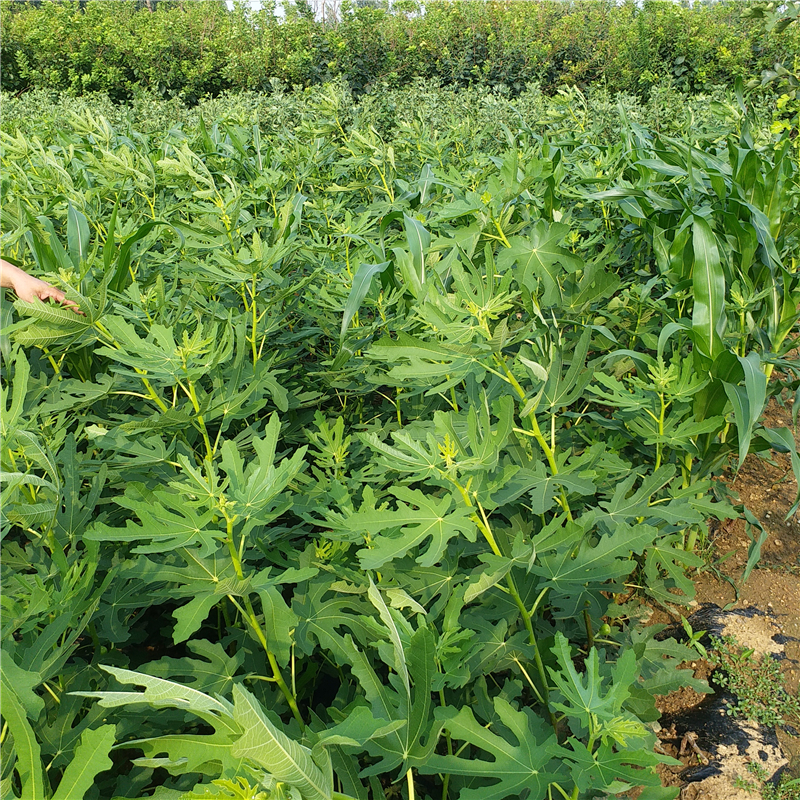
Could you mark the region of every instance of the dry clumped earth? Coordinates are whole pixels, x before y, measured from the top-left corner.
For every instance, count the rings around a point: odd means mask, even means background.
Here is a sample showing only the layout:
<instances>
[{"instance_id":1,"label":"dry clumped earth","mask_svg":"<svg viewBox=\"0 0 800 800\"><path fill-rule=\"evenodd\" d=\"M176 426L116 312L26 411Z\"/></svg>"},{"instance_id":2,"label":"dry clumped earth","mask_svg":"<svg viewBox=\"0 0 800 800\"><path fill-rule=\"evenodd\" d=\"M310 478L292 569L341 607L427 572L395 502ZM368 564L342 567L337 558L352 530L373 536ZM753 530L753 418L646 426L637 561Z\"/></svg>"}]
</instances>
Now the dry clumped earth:
<instances>
[{"instance_id":1,"label":"dry clumped earth","mask_svg":"<svg viewBox=\"0 0 800 800\"><path fill-rule=\"evenodd\" d=\"M800 680L800 512L787 521L786 516L798 492L788 455L774 453L771 465L751 454L738 472L725 475L725 482L770 534L761 551L761 561L742 587L741 582L750 543L743 519L727 520L712 527L709 557L715 568L703 570L696 578L697 594L689 609L676 608L674 618L655 608L649 621L674 625L686 614L694 630L735 637L742 646L753 649L756 657L766 653L778 660L787 692L797 697ZM681 766L660 765L662 784L681 787L680 800L759 800L758 781L748 770L748 764L756 762L767 776L800 777L800 732L754 724L725 713L735 698L720 691L711 695L700 694L688 687L659 699L662 716L658 742L662 752L680 760ZM766 427L792 427L792 400L781 405L773 399L763 415ZM691 667L696 678L708 680L715 668L698 655L698 659L682 666ZM748 791L737 778L746 780L752 787ZM739 600L729 580L739 587ZM680 623L673 632L680 638Z\"/></svg>"},{"instance_id":2,"label":"dry clumped earth","mask_svg":"<svg viewBox=\"0 0 800 800\"><path fill-rule=\"evenodd\" d=\"M741 587L741 580L750 543L743 519L721 522L712 533L711 559L716 561L716 570L704 570L697 578L697 596L690 609L677 609L677 614L687 614L694 630L707 630L718 635L733 635L745 647L754 649L756 657L764 652L779 660L787 691L796 697L800 680L800 515L785 519L797 493L788 455L774 453L772 465L751 454L737 474L727 474L726 483L769 532L758 566ZM660 744L665 753L681 760L683 767L661 766L660 771L664 786L681 786L680 800L757 800L760 792L741 788L740 777L754 785L759 782L747 770L748 763L755 762L770 776L785 771L789 777L800 777L800 735L730 717L725 711L734 698L720 693L706 696L686 688L660 699L661 721ZM763 419L767 427L792 427L790 399L782 406L772 399ZM708 679L714 667L700 657L691 663L696 678ZM651 621L674 623L661 612L655 611ZM733 587L722 576L729 578L740 587L738 601Z\"/></svg>"}]
</instances>

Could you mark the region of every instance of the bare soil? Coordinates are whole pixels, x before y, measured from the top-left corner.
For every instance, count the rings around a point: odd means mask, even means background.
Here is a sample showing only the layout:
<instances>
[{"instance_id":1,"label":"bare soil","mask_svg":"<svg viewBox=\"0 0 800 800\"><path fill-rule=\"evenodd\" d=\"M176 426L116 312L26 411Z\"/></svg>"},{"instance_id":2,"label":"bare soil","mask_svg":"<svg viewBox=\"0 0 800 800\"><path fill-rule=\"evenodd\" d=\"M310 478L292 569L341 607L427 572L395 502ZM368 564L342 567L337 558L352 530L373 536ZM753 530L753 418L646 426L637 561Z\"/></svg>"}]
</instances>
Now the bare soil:
<instances>
[{"instance_id":1,"label":"bare soil","mask_svg":"<svg viewBox=\"0 0 800 800\"><path fill-rule=\"evenodd\" d=\"M780 661L787 691L797 695L800 682L800 514L786 519L798 491L788 455L773 453L771 464L751 454L737 473L729 472L724 481L769 533L762 550L760 563L742 586L741 580L751 542L742 519L725 521L713 529L707 552L710 565L696 576L697 595L693 607L702 607L709 603L734 609L750 609L760 621L750 625L745 616L732 616L731 630L743 644L762 652L774 652L774 634L781 643ZM665 726L659 735L664 752L680 760L683 767L661 767L662 782L666 786L681 786L680 800L756 800L758 793L748 793L735 784L736 774L754 784L754 778L746 772L747 761L759 756L733 748L729 754L724 747L717 749L717 761L722 754L723 774L692 782L686 779L710 754L703 750L702 741L686 742L673 726ZM765 760L757 725L752 730L744 729L769 772L784 766L791 777L800 777L800 737L779 729L777 733L779 746ZM666 720L698 707L706 698L689 688L660 699L659 706ZM764 423L769 428L786 427L792 430L791 399L782 405L773 399L765 412ZM697 678L708 678L712 667L700 658L690 664ZM739 587L739 600L729 580ZM666 621L656 612L652 621Z\"/></svg>"}]
</instances>

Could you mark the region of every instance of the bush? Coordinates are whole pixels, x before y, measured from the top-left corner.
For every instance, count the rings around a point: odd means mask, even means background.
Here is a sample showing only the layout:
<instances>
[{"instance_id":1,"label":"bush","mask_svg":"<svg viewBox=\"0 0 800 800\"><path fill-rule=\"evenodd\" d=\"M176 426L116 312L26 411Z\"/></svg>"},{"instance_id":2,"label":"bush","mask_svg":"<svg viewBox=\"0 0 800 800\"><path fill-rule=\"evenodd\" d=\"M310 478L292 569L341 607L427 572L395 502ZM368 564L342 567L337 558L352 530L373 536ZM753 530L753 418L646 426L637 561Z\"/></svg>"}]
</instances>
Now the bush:
<instances>
[{"instance_id":1,"label":"bush","mask_svg":"<svg viewBox=\"0 0 800 800\"><path fill-rule=\"evenodd\" d=\"M609 89L647 96L651 88L666 81L685 91L698 92L716 83L730 84L738 77L755 77L778 61L788 61L800 48L798 25L776 35L747 13L748 3L717 3L689 8L664 0L647 0L641 9L631 2L618 6L609 0L571 2L506 0L433 0L421 15L410 0L395 3L392 9L342 5L339 21L316 20L308 8L293 7L282 21L274 14L274 3L255 13L241 3L230 12L223 0L151 0L152 12L144 5L126 0L46 1L37 5L1 0L3 89L12 93L40 87L79 95L102 90L115 101L130 100L137 89L194 103L201 97L229 90L269 91L273 80L306 87L343 77L357 96L376 85L401 86L423 77L458 87L477 85L504 87L514 96L534 81L549 95L566 85L603 85Z\"/></svg>"}]
</instances>

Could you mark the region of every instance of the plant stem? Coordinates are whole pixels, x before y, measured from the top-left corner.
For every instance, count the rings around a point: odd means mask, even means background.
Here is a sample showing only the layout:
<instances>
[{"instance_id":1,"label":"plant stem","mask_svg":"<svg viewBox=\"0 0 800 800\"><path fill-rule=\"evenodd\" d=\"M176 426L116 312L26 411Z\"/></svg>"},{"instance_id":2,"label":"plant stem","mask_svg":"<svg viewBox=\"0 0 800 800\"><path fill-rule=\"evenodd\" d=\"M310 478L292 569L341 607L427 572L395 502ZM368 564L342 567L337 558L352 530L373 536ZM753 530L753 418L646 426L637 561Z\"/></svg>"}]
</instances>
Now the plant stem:
<instances>
[{"instance_id":1,"label":"plant stem","mask_svg":"<svg viewBox=\"0 0 800 800\"><path fill-rule=\"evenodd\" d=\"M540 428L534 412L530 412L523 420L523 425L528 424L531 430L515 429L516 432L521 432L534 437L544 453L550 467L551 471L554 476L558 474L558 468L554 452L543 435ZM519 383L510 371L504 358L495 356L495 360L503 368L508 380L514 388L522 401L526 402L526 395ZM568 503L565 489L561 485L559 502L570 521L574 520ZM552 429L551 437L555 436Z\"/></svg>"},{"instance_id":2,"label":"plant stem","mask_svg":"<svg viewBox=\"0 0 800 800\"><path fill-rule=\"evenodd\" d=\"M657 443L657 451L654 471L656 471L660 468L662 459L663 447L664 425L666 409L665 399L663 393L659 393L660 405L660 414L658 419L659 439Z\"/></svg>"},{"instance_id":3,"label":"plant stem","mask_svg":"<svg viewBox=\"0 0 800 800\"><path fill-rule=\"evenodd\" d=\"M413 778L412 770L413 769L409 768L406 774L408 786L408 800L415 800L415 796Z\"/></svg>"},{"instance_id":4,"label":"plant stem","mask_svg":"<svg viewBox=\"0 0 800 800\"><path fill-rule=\"evenodd\" d=\"M253 365L255 369L258 358L256 346L257 332L257 324L258 320L257 315L256 290L256 276L253 274L252 285L252 342L251 340L252 350Z\"/></svg>"},{"instance_id":5,"label":"plant stem","mask_svg":"<svg viewBox=\"0 0 800 800\"><path fill-rule=\"evenodd\" d=\"M531 617L521 597L511 574L505 577L506 586L520 613L534 653L534 660L542 687L542 703L547 711L553 728L557 732L557 721L554 713L549 707L549 690L546 673L540 653ZM485 511L479 502L477 506L481 516L473 513L473 519L483 534L495 555L502 556L502 552L499 547L493 534ZM458 483L454 481L468 507L474 507L466 490Z\"/></svg>"},{"instance_id":6,"label":"plant stem","mask_svg":"<svg viewBox=\"0 0 800 800\"><path fill-rule=\"evenodd\" d=\"M441 800L447 800L450 777L450 773L445 773L443 779ZM445 735L448 755L452 756L453 754L452 738L450 732L445 729ZM441 707L445 707L446 703L445 704L444 689L439 689L439 698Z\"/></svg>"},{"instance_id":7,"label":"plant stem","mask_svg":"<svg viewBox=\"0 0 800 800\"><path fill-rule=\"evenodd\" d=\"M583 611L584 622L587 636L587 645L590 650L594 646L594 637L592 624L590 615L588 609L584 608Z\"/></svg>"},{"instance_id":8,"label":"plant stem","mask_svg":"<svg viewBox=\"0 0 800 800\"><path fill-rule=\"evenodd\" d=\"M505 234L497 220L492 215L492 221L499 235L500 239L506 248L510 248L511 246Z\"/></svg>"},{"instance_id":9,"label":"plant stem","mask_svg":"<svg viewBox=\"0 0 800 800\"><path fill-rule=\"evenodd\" d=\"M203 416L200 412L200 408L193 381L187 381L189 389L187 393L194 409L197 421L206 446L207 456L207 460L209 465L213 459L214 452L210 440Z\"/></svg>"},{"instance_id":10,"label":"plant stem","mask_svg":"<svg viewBox=\"0 0 800 800\"><path fill-rule=\"evenodd\" d=\"M241 561L235 545L233 534L233 526L235 521L235 517L230 517L223 511L226 519L227 529L227 535L226 542L234 569L239 580L243 580L244 576Z\"/></svg>"},{"instance_id":11,"label":"plant stem","mask_svg":"<svg viewBox=\"0 0 800 800\"><path fill-rule=\"evenodd\" d=\"M244 609L232 595L228 595L228 599L232 602L249 624L266 653L273 675L274 681L279 687L302 731L305 731L305 724L294 696L286 683L276 659L269 647L265 634L259 622L248 593L244 599L245 607Z\"/></svg>"}]
</instances>

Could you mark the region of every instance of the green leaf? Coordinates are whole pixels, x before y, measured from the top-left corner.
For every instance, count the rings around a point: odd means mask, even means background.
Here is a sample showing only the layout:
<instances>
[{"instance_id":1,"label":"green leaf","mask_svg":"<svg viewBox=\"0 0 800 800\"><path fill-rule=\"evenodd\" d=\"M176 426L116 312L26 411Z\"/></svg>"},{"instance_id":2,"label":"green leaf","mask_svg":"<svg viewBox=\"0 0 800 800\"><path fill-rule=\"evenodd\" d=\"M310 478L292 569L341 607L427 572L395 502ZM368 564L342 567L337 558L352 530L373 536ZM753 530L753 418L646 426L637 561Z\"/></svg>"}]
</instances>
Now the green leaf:
<instances>
[{"instance_id":1,"label":"green leaf","mask_svg":"<svg viewBox=\"0 0 800 800\"><path fill-rule=\"evenodd\" d=\"M471 517L472 511L461 503L451 494L438 499L419 490L414 490L404 487L394 487L391 491L398 501L396 510L380 510L368 509L354 514L345 521L346 526L352 531L365 531L374 537L369 548L357 551L362 569L378 569L388 562L400 557L430 539L430 545L415 559L423 566L432 566L440 561L450 539L462 535L474 543L478 530ZM395 535L382 534L388 530L399 530Z\"/></svg>"},{"instance_id":2,"label":"green leaf","mask_svg":"<svg viewBox=\"0 0 800 800\"><path fill-rule=\"evenodd\" d=\"M370 583L368 591L368 597L377 610L382 621L387 628L394 655L394 663L391 665L401 678L406 693L410 698L410 679L404 650L397 624L380 593L370 577Z\"/></svg>"},{"instance_id":3,"label":"green leaf","mask_svg":"<svg viewBox=\"0 0 800 800\"><path fill-rule=\"evenodd\" d=\"M134 703L146 703L158 708L178 708L191 712L215 725L222 725L227 731L239 733L231 718L231 709L230 704L220 699L215 699L189 686L142 673L120 668L102 665L101 668L112 675L121 683L139 685L145 688L145 692L129 691L74 692L79 696L96 698L101 706L109 708L122 706Z\"/></svg>"},{"instance_id":4,"label":"green leaf","mask_svg":"<svg viewBox=\"0 0 800 800\"><path fill-rule=\"evenodd\" d=\"M275 586L266 586L258 591L261 600L265 631L271 650L280 666L285 666L289 663L293 641L292 632L296 629L298 622L298 617L287 605L281 594Z\"/></svg>"},{"instance_id":5,"label":"green leaf","mask_svg":"<svg viewBox=\"0 0 800 800\"><path fill-rule=\"evenodd\" d=\"M181 775L189 773L204 773L230 775L237 775L243 768L243 758L237 756L232 752L236 737L232 732L224 730L209 734L178 733L143 739L129 740L124 743L126 748L136 747L144 752L146 756L134 760L134 764L142 767L163 768L173 775Z\"/></svg>"},{"instance_id":6,"label":"green leaf","mask_svg":"<svg viewBox=\"0 0 800 800\"><path fill-rule=\"evenodd\" d=\"M399 767L401 771L426 764L437 743L441 726L431 716L431 684L435 673L433 636L430 630L424 627L416 631L404 647L392 614L375 590L373 597L383 621L388 626L391 643L390 656L384 648L378 648L382 658L398 673L399 680L386 684L378 675L363 652L347 636L345 649L352 673L358 680L375 717L394 723L400 721L401 727L390 725L385 736L375 736L366 743L367 752L381 761L361 771L362 776L377 775Z\"/></svg>"},{"instance_id":7,"label":"green leaf","mask_svg":"<svg viewBox=\"0 0 800 800\"><path fill-rule=\"evenodd\" d=\"M644 570L646 578L645 590L647 594L662 603L688 603L693 599L695 592L694 583L687 574L687 570L700 567L704 563L701 557L684 549L683 538L680 534L672 534L658 539L647 551ZM681 593L679 595L668 590L676 587Z\"/></svg>"},{"instance_id":8,"label":"green leaf","mask_svg":"<svg viewBox=\"0 0 800 800\"><path fill-rule=\"evenodd\" d=\"M540 462L535 465L533 471L537 481L530 486L531 513L539 515L544 514L553 507L558 490L562 488L568 493L574 493L584 496L590 496L595 493L596 487L592 479L592 473L575 474L568 471L560 471L555 475L548 475L544 465Z\"/></svg>"},{"instance_id":9,"label":"green leaf","mask_svg":"<svg viewBox=\"0 0 800 800\"><path fill-rule=\"evenodd\" d=\"M379 378L381 383L405 387L409 384L407 391L412 395L425 392L430 395L442 391L442 387L452 385L473 374L482 379L486 371L481 365L475 353L475 349L446 343L428 342L413 337L403 332L399 332L396 340L386 337L370 347L366 354L368 359L380 361L391 366L387 373Z\"/></svg>"},{"instance_id":10,"label":"green leaf","mask_svg":"<svg viewBox=\"0 0 800 800\"><path fill-rule=\"evenodd\" d=\"M104 725L98 728L84 731L71 762L67 767L52 800L81 800L93 785L96 775L112 767L113 763L109 757L109 753L115 741L115 725Z\"/></svg>"},{"instance_id":11,"label":"green leaf","mask_svg":"<svg viewBox=\"0 0 800 800\"><path fill-rule=\"evenodd\" d=\"M199 629L216 603L221 599L219 595L210 593L196 595L190 602L176 609L172 613L176 620L176 624L173 633L173 642L177 644L186 640Z\"/></svg>"},{"instance_id":12,"label":"green leaf","mask_svg":"<svg viewBox=\"0 0 800 800\"><path fill-rule=\"evenodd\" d=\"M659 762L677 765L681 763L667 756L660 756L646 749L642 746L636 749L630 748L617 753L611 743L601 744L594 752L590 752L586 745L573 737L569 739L570 750L564 750L566 758L572 762L570 772L575 783L582 792L608 792L616 794L636 786L647 786L660 788L661 781L654 768Z\"/></svg>"},{"instance_id":13,"label":"green leaf","mask_svg":"<svg viewBox=\"0 0 800 800\"><path fill-rule=\"evenodd\" d=\"M14 739L14 749L17 758L16 769L19 775L22 787L21 800L47 800L46 786L41 761L41 750L31 726L27 719L26 714L13 691L4 691L2 695L2 715Z\"/></svg>"},{"instance_id":14,"label":"green leaf","mask_svg":"<svg viewBox=\"0 0 800 800\"><path fill-rule=\"evenodd\" d=\"M469 603L484 593L504 579L514 566L524 566L529 562L529 557L519 558L509 558L502 556L497 556L491 553L479 554L480 561L485 565L474 570L469 579L463 598L465 603Z\"/></svg>"},{"instance_id":15,"label":"green leaf","mask_svg":"<svg viewBox=\"0 0 800 800\"><path fill-rule=\"evenodd\" d=\"M587 731L594 723L610 720L619 714L630 693L629 688L638 675L635 653L630 649L622 652L613 669L612 678L607 687L603 686L604 679L600 674L600 663L597 649L593 647L585 661L585 670L583 674L578 673L573 663L571 650L568 640L558 631L552 651L557 658L559 669L548 668L555 687L564 702L554 701L553 706L567 715L573 725L576 718Z\"/></svg>"},{"instance_id":16,"label":"green leaf","mask_svg":"<svg viewBox=\"0 0 800 800\"><path fill-rule=\"evenodd\" d=\"M110 290L114 292L122 292L130 284L132 277L129 271L131 259L131 249L134 244L144 238L154 227L162 225L169 225L165 221L153 220L144 223L135 231L123 241L118 251L117 264L113 277L109 285ZM104 261L108 254L104 251Z\"/></svg>"},{"instance_id":17,"label":"green leaf","mask_svg":"<svg viewBox=\"0 0 800 800\"><path fill-rule=\"evenodd\" d=\"M598 520L608 525L611 530L617 522L629 522L639 517L648 517L654 513L660 513L658 506L651 506L650 501L653 495L669 483L675 475L675 467L671 465L664 465L655 472L642 478L642 483L638 489L631 492L633 486L639 476L634 472L618 484L611 499L598 504L602 511L593 512Z\"/></svg>"},{"instance_id":18,"label":"green leaf","mask_svg":"<svg viewBox=\"0 0 800 800\"><path fill-rule=\"evenodd\" d=\"M88 318L63 307L39 300L28 302L18 299L14 303L15 309L22 315L32 317L38 320L57 326L55 330L60 331L61 336L73 335L90 328L90 322ZM25 332L31 336L35 335L35 329Z\"/></svg>"},{"instance_id":19,"label":"green leaf","mask_svg":"<svg viewBox=\"0 0 800 800\"><path fill-rule=\"evenodd\" d=\"M5 380L0 385L0 430L4 439L8 440L17 426L23 413L23 407L28 388L30 373L29 363L22 350L18 350L14 359L14 374L13 381Z\"/></svg>"},{"instance_id":20,"label":"green leaf","mask_svg":"<svg viewBox=\"0 0 800 800\"><path fill-rule=\"evenodd\" d=\"M107 477L107 468L104 463L100 466L96 475L92 476L88 493L81 495L80 490L86 478L81 475L77 455L75 438L73 434L69 434L61 451L57 457L63 476L63 484L61 494L61 501L55 515L55 534L69 541L86 530L89 521L93 518L95 510Z\"/></svg>"},{"instance_id":21,"label":"green leaf","mask_svg":"<svg viewBox=\"0 0 800 800\"><path fill-rule=\"evenodd\" d=\"M530 232L527 240L521 237L512 237L510 241L511 248L503 250L498 257L498 269L505 271L514 264L522 270L518 281L533 293L538 291L540 283L543 288L541 295L541 304L547 306L553 305L560 300L561 292L559 280L562 275L575 271L582 266L582 260L558 244L569 231L569 226L561 223L547 223L543 220L539 220Z\"/></svg>"},{"instance_id":22,"label":"green leaf","mask_svg":"<svg viewBox=\"0 0 800 800\"><path fill-rule=\"evenodd\" d=\"M740 470L749 451L753 430L759 419L766 403L766 395L768 379L761 369L760 357L756 352L752 352L746 357L737 357L744 373L745 386L732 384L727 382L723 383L725 391L732 404L736 423L739 447L739 459L736 472Z\"/></svg>"},{"instance_id":23,"label":"green leaf","mask_svg":"<svg viewBox=\"0 0 800 800\"><path fill-rule=\"evenodd\" d=\"M225 495L233 502L231 508L235 516L244 522L243 535L247 534L254 526L272 521L275 517L278 496L305 466L304 457L307 447L301 447L289 458L283 459L276 468L274 462L281 426L278 415L273 412L265 428L263 437L254 437L251 442L257 457L249 458L246 468L243 454L232 440L226 440L220 449L222 466L226 473L229 484Z\"/></svg>"},{"instance_id":24,"label":"green leaf","mask_svg":"<svg viewBox=\"0 0 800 800\"><path fill-rule=\"evenodd\" d=\"M352 281L351 288L344 309L340 335L340 339L344 336L353 318L359 309L371 286L374 275L384 271L392 262L385 261L377 264L362 263L357 269Z\"/></svg>"},{"instance_id":25,"label":"green leaf","mask_svg":"<svg viewBox=\"0 0 800 800\"><path fill-rule=\"evenodd\" d=\"M22 669L14 660L11 650L5 644L0 661L0 673L4 693L13 693L19 702L25 710L27 716L34 720L38 718L44 707L44 702L40 696L35 693L34 689L43 683L41 675L37 672Z\"/></svg>"},{"instance_id":26,"label":"green leaf","mask_svg":"<svg viewBox=\"0 0 800 800\"><path fill-rule=\"evenodd\" d=\"M421 774L445 773L466 776L472 779L470 788L463 788L459 796L460 800L502 800L519 797L525 791L532 798L544 797L549 783L564 777L554 760L559 756L560 751L555 734L540 717L527 708L518 710L501 697L495 697L494 707L498 717L516 743L482 726L475 718L470 707L464 707L457 711L451 707L437 709L436 715L453 739L469 743L475 751L465 757L433 755L420 769ZM477 756L477 752L488 754L492 760Z\"/></svg>"},{"instance_id":27,"label":"green leaf","mask_svg":"<svg viewBox=\"0 0 800 800\"><path fill-rule=\"evenodd\" d=\"M748 559L740 580L740 585L743 586L749 577L752 571L759 562L761 555L761 550L769 535L768 531L761 523L755 515L745 506L743 506L743 512L745 520L745 526L746 532L751 541L750 547L748 549ZM752 531L755 527L759 532L758 538L754 537Z\"/></svg>"},{"instance_id":28,"label":"green leaf","mask_svg":"<svg viewBox=\"0 0 800 800\"><path fill-rule=\"evenodd\" d=\"M233 690L234 706L234 719L244 732L234 744L232 752L235 756L250 759L266 770L278 780L298 789L304 800L330 800L333 789L332 770L329 762L323 769L315 762L309 749L292 740L281 731L267 718L255 697L240 685L235 685Z\"/></svg>"},{"instance_id":29,"label":"green leaf","mask_svg":"<svg viewBox=\"0 0 800 800\"><path fill-rule=\"evenodd\" d=\"M431 239L430 234L420 222L419 220L404 213L403 217L404 227L409 248L413 261L413 267L419 281L420 285L424 285L426 281L425 254L430 245Z\"/></svg>"},{"instance_id":30,"label":"green leaf","mask_svg":"<svg viewBox=\"0 0 800 800\"><path fill-rule=\"evenodd\" d=\"M587 600L593 605L589 612L601 616L606 610L597 606L602 600L599 594L605 582L630 574L636 565L630 554L641 554L657 538L657 529L648 525L640 524L634 527L619 522L611 534L601 536L594 546L586 535L575 552L574 544L563 544L554 552L541 555L536 564L531 567L531 572L542 577L551 588L551 601L560 610L556 613L559 618L573 616L581 611Z\"/></svg>"},{"instance_id":31,"label":"green leaf","mask_svg":"<svg viewBox=\"0 0 800 800\"><path fill-rule=\"evenodd\" d=\"M721 353L724 347L721 337L725 327L725 279L715 235L706 220L698 216L694 216L692 225L694 258L692 276L694 302L692 317L692 331L694 335L695 346L702 356L712 361Z\"/></svg>"},{"instance_id":32,"label":"green leaf","mask_svg":"<svg viewBox=\"0 0 800 800\"><path fill-rule=\"evenodd\" d=\"M173 491L162 488L149 492L141 483L128 485L124 496L115 498L117 504L133 512L140 519L138 525L131 519L127 520L125 528L114 528L102 523L97 523L83 535L88 541L115 542L130 542L145 541L132 549L136 553L159 553L196 545L200 547L200 557L206 557L217 551L225 537L225 531L212 527L213 510L199 511L188 505L184 496Z\"/></svg>"},{"instance_id":33,"label":"green leaf","mask_svg":"<svg viewBox=\"0 0 800 800\"><path fill-rule=\"evenodd\" d=\"M86 217L69 202L67 213L67 237L69 253L73 266L77 269L86 259L88 252L90 233L89 226Z\"/></svg>"},{"instance_id":34,"label":"green leaf","mask_svg":"<svg viewBox=\"0 0 800 800\"><path fill-rule=\"evenodd\" d=\"M556 556L542 556L542 564L533 566L531 571L548 579L549 583L563 591L567 591L569 586L582 586L627 574L633 569L634 565L630 558L631 553L640 554L652 543L656 535L656 529L646 525L639 525L634 528L619 522L613 534L601 536L596 545L591 545L589 538L584 538L577 552L573 554L570 548L559 549Z\"/></svg>"},{"instance_id":35,"label":"green leaf","mask_svg":"<svg viewBox=\"0 0 800 800\"><path fill-rule=\"evenodd\" d=\"M586 327L571 353L570 365L566 374L562 374L566 347L554 348L552 360L547 370L548 377L541 391L541 400L545 402L543 407L549 410L570 406L582 395L584 390L592 378L594 372L591 366L586 369L586 360L591 342L592 333L591 328Z\"/></svg>"},{"instance_id":36,"label":"green leaf","mask_svg":"<svg viewBox=\"0 0 800 800\"><path fill-rule=\"evenodd\" d=\"M295 633L295 638L298 648L307 655L311 655L315 650L314 639L324 649L333 653L338 663L345 663L348 659L349 647L345 648L341 628L349 630L360 643L367 644L374 639L374 628L369 624L370 607L360 595L338 593L331 587L332 579L326 576L322 576L309 582L307 590L295 594L292 606L299 619Z\"/></svg>"},{"instance_id":37,"label":"green leaf","mask_svg":"<svg viewBox=\"0 0 800 800\"><path fill-rule=\"evenodd\" d=\"M245 657L245 650L239 649L233 657L227 654L221 644L201 639L188 641L187 647L196 657L173 658L167 657L143 665L142 671L157 677L179 679L185 684L191 680L191 687L211 696L229 696L234 682L242 679L234 677L241 667Z\"/></svg>"}]
</instances>

